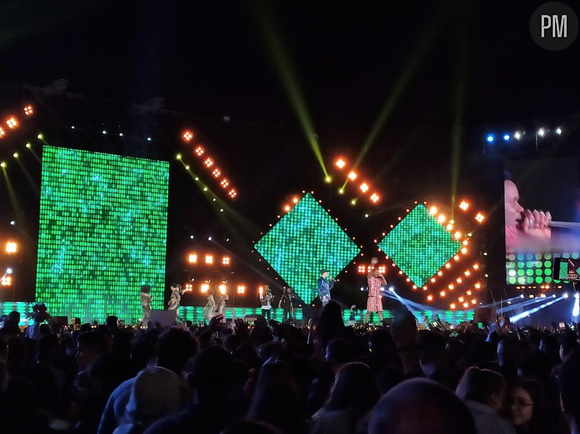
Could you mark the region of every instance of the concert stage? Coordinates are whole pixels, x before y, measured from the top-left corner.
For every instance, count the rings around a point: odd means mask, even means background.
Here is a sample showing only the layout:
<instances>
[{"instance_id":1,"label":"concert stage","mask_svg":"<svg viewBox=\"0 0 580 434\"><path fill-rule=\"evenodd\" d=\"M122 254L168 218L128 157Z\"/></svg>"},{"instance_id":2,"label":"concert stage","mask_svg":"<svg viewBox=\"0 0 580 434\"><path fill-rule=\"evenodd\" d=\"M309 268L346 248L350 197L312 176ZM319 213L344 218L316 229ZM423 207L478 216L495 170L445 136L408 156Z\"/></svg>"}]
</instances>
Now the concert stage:
<instances>
[{"instance_id":1,"label":"concert stage","mask_svg":"<svg viewBox=\"0 0 580 434\"><path fill-rule=\"evenodd\" d=\"M474 319L474 311L432 310L416 310L412 312L421 324L426 316L431 322L436 314L442 321L454 325ZM0 302L0 315L6 315L10 312L15 310L21 313L21 326L27 325L26 316L32 313L32 307L35 303L19 302ZM179 315L182 320L192 321L195 325L204 323L203 310L203 306L181 306L179 309ZM225 312L226 320L238 318L252 317L257 315L261 315L261 308L257 307L239 307L226 307ZM353 320L358 325L362 323L366 310L359 310L343 309L343 320L345 324L351 324ZM304 315L304 311L301 307L294 310L294 318L298 324L304 324L305 320ZM283 315L283 309L272 309L271 319L278 321L282 321ZM384 310L384 319L391 320L394 314L393 310ZM134 317L131 321L125 320L128 325L130 323L135 324L138 320ZM82 322L92 322L92 319L86 318L82 318ZM375 322L379 320L376 313L373 318Z\"/></svg>"}]
</instances>

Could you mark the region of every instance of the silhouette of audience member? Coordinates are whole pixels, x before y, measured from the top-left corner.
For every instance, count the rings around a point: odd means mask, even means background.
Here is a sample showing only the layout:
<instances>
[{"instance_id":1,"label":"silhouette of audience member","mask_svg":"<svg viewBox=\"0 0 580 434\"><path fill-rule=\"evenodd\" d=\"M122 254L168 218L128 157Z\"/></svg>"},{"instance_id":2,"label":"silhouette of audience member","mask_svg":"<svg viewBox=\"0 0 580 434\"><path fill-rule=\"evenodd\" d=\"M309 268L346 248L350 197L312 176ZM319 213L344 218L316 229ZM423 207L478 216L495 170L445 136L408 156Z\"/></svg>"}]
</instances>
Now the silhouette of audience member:
<instances>
[{"instance_id":1,"label":"silhouette of audience member","mask_svg":"<svg viewBox=\"0 0 580 434\"><path fill-rule=\"evenodd\" d=\"M219 434L282 434L282 432L273 426L262 422L251 421L244 420L235 423L231 425Z\"/></svg>"},{"instance_id":2,"label":"silhouette of audience member","mask_svg":"<svg viewBox=\"0 0 580 434\"><path fill-rule=\"evenodd\" d=\"M457 372L450 365L450 357L446 350L446 345L445 338L441 335L432 331L428 331L421 334L417 337L416 348L418 355L421 368L425 376L430 379L436 381L454 391L458 383L460 378Z\"/></svg>"},{"instance_id":3,"label":"silhouette of audience member","mask_svg":"<svg viewBox=\"0 0 580 434\"><path fill-rule=\"evenodd\" d=\"M174 415L184 408L188 397L187 388L180 377L173 372L165 368L157 366L147 368L138 374L133 384L129 401L126 410L128 421L115 429L114 434L141 434L151 425L162 418Z\"/></svg>"},{"instance_id":4,"label":"silhouette of audience member","mask_svg":"<svg viewBox=\"0 0 580 434\"><path fill-rule=\"evenodd\" d=\"M155 434L195 432L207 434L218 434L234 420L233 412L229 405L231 396L234 376L234 366L233 359L224 348L214 345L201 350L195 358L188 376L188 383L193 392L193 402L180 414L159 420L146 430L146 434ZM277 403L281 398L277 397L273 400Z\"/></svg>"},{"instance_id":5,"label":"silhouette of audience member","mask_svg":"<svg viewBox=\"0 0 580 434\"><path fill-rule=\"evenodd\" d=\"M156 365L171 370L179 376L183 378L183 372L187 363L197 352L198 344L187 331L172 328L167 330L160 335L157 342L157 358ZM118 386L109 398L102 416L98 431L98 434L112 434L115 428L119 425L127 422L126 411L126 407L129 401L132 388L135 377L124 382Z\"/></svg>"},{"instance_id":6,"label":"silhouette of audience member","mask_svg":"<svg viewBox=\"0 0 580 434\"><path fill-rule=\"evenodd\" d=\"M578 395L580 388L580 349L575 349L568 357L561 367L559 374L559 383L562 409L571 434L580 434L580 400Z\"/></svg>"},{"instance_id":7,"label":"silhouette of audience member","mask_svg":"<svg viewBox=\"0 0 580 434\"><path fill-rule=\"evenodd\" d=\"M376 379L368 366L361 363L350 363L343 366L339 372L329 400L321 411L311 432L315 434L346 434L358 432L360 423L373 408L378 401L381 395Z\"/></svg>"},{"instance_id":8,"label":"silhouette of audience member","mask_svg":"<svg viewBox=\"0 0 580 434\"><path fill-rule=\"evenodd\" d=\"M476 429L478 434L511 434L515 433L514 427L507 419L501 416L505 406L505 401L507 390L507 385L504 378L499 374L490 370L476 368L472 367L467 370L461 380L457 388L456 393L467 405L474 419Z\"/></svg>"},{"instance_id":9,"label":"silhouette of audience member","mask_svg":"<svg viewBox=\"0 0 580 434\"><path fill-rule=\"evenodd\" d=\"M468 408L456 395L447 388L431 380L425 379L412 379L404 382L394 388L381 398L371 415L369 423L369 434L383 434L387 433L406 434L476 434L475 424Z\"/></svg>"}]
</instances>

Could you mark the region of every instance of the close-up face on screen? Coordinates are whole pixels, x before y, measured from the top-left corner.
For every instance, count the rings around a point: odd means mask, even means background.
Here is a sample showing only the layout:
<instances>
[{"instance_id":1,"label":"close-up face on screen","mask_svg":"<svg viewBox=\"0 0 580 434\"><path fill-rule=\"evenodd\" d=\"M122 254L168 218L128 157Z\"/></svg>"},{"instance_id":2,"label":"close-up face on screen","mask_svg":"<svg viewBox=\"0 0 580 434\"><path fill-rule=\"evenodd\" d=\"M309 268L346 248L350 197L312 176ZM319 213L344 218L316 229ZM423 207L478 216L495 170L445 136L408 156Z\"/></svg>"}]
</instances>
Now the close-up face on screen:
<instances>
[{"instance_id":1,"label":"close-up face on screen","mask_svg":"<svg viewBox=\"0 0 580 434\"><path fill-rule=\"evenodd\" d=\"M558 276L553 274L554 258L566 258L577 259L580 255L579 183L578 158L542 158L504 161L504 208L507 284L520 285L559 283Z\"/></svg>"}]
</instances>

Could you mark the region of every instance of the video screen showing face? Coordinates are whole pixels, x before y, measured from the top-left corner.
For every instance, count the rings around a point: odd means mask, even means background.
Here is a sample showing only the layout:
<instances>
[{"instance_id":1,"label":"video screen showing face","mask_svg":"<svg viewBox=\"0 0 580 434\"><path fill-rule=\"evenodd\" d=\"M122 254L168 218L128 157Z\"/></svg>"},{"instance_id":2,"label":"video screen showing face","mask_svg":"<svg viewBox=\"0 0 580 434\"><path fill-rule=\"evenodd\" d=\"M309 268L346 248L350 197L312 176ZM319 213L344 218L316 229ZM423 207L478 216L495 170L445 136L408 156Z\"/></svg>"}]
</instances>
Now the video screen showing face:
<instances>
[{"instance_id":1,"label":"video screen showing face","mask_svg":"<svg viewBox=\"0 0 580 434\"><path fill-rule=\"evenodd\" d=\"M580 184L577 157L505 161L504 194L506 262L507 283L511 285L533 285L559 282L553 271L554 258L568 258L577 259L580 255Z\"/></svg>"}]
</instances>

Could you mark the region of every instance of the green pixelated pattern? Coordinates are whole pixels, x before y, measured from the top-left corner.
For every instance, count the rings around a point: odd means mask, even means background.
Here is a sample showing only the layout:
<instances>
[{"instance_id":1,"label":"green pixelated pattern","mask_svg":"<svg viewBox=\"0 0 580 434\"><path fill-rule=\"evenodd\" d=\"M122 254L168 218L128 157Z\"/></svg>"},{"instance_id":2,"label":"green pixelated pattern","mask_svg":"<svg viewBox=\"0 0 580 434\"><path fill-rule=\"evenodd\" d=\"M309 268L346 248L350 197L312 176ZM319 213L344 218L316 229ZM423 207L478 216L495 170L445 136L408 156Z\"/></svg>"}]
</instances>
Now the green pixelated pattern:
<instances>
[{"instance_id":1,"label":"green pixelated pattern","mask_svg":"<svg viewBox=\"0 0 580 434\"><path fill-rule=\"evenodd\" d=\"M553 276L553 270L552 270L554 259L558 257L565 258L576 259L580 258L579 252L553 252L551 253L512 253L506 256L506 283L509 285L532 285L556 283L562 283L556 278L559 276ZM567 275L567 268L565 272Z\"/></svg>"},{"instance_id":2,"label":"green pixelated pattern","mask_svg":"<svg viewBox=\"0 0 580 434\"><path fill-rule=\"evenodd\" d=\"M315 199L312 195L306 194L263 238L256 243L254 247L270 265L304 302L311 302L317 295L317 280L322 269L328 270L330 276L335 277L359 254L360 249Z\"/></svg>"},{"instance_id":3,"label":"green pixelated pattern","mask_svg":"<svg viewBox=\"0 0 580 434\"><path fill-rule=\"evenodd\" d=\"M419 204L398 223L378 244L382 251L391 258L396 265L411 279L415 285L422 286L454 256L461 248L461 242L455 239L453 235L430 214L423 204Z\"/></svg>"},{"instance_id":4,"label":"green pixelated pattern","mask_svg":"<svg viewBox=\"0 0 580 434\"><path fill-rule=\"evenodd\" d=\"M144 284L152 285L153 309L162 309L165 280L169 163L72 149L44 146L43 153L36 290L36 300L46 304L50 314L81 318L85 321L97 320L102 322L110 313L132 323L141 316L140 287Z\"/></svg>"}]
</instances>

